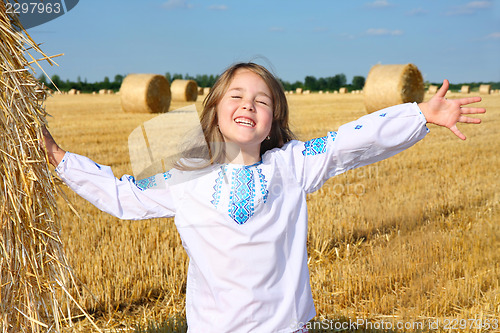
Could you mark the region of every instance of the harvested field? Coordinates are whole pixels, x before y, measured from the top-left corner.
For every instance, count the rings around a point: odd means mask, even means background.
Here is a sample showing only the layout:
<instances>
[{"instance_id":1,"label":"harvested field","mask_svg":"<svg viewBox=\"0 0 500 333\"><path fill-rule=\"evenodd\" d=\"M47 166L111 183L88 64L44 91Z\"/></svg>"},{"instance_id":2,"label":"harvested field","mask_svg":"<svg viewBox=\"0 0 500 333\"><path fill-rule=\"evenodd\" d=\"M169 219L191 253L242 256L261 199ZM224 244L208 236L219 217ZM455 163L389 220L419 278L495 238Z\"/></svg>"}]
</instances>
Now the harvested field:
<instances>
[{"instance_id":1,"label":"harvested field","mask_svg":"<svg viewBox=\"0 0 500 333\"><path fill-rule=\"evenodd\" d=\"M323 188L309 196L309 266L318 319L347 317L413 321L450 318L461 319L491 319L500 317L500 179L497 174L500 166L500 95L484 95L480 105L487 108L482 125L458 125L468 138L464 143L446 129L431 126L429 135L414 147L388 160L338 176L328 181ZM104 328L130 327L135 322L161 321L175 314L184 315L184 294L188 262L172 219L157 219L141 221L121 221L98 210L63 186L78 216L59 198L62 229L61 235L67 256L78 280L89 289L82 288L85 299L83 305L97 317L97 322ZM63 149L88 156L97 162L111 166L116 176L132 173L128 152L127 138L133 129L157 115L142 113L124 113L120 106L120 95L55 95L46 101L51 133ZM365 115L363 94L313 94L307 95L289 95L292 128L302 141L321 136L347 122ZM171 110L194 103L172 101ZM83 319L79 324L82 331L92 327ZM200 111L202 96L195 104ZM467 95L449 94L447 98Z\"/></svg>"}]
</instances>

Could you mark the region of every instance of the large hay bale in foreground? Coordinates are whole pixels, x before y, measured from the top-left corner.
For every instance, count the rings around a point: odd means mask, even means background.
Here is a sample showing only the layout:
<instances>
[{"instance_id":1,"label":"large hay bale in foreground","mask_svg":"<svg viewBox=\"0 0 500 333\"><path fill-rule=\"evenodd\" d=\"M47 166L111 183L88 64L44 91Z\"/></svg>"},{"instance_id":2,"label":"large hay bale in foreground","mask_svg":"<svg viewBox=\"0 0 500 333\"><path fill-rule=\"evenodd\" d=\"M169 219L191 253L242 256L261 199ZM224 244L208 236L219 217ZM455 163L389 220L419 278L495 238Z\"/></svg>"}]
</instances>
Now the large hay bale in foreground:
<instances>
[{"instance_id":1,"label":"large hay bale in foreground","mask_svg":"<svg viewBox=\"0 0 500 333\"><path fill-rule=\"evenodd\" d=\"M34 76L34 70L27 59L41 58L53 64L49 57L44 54L23 28L17 15L7 9L4 2L0 1L0 62L1 66L0 81L0 192L0 332L5 333L44 332L60 332L77 317L71 305L76 305L81 309L69 292L77 287L68 264L59 234L60 226L56 202L55 187L44 150L42 128L47 125L45 108L43 104L46 93L43 86ZM40 60L34 60L37 66Z\"/></svg>"},{"instance_id":2,"label":"large hay bale in foreground","mask_svg":"<svg viewBox=\"0 0 500 333\"><path fill-rule=\"evenodd\" d=\"M197 83L193 80L180 80L178 79L173 81L170 88L172 96L172 100L177 101L197 101L198 91Z\"/></svg>"},{"instance_id":3,"label":"large hay bale in foreground","mask_svg":"<svg viewBox=\"0 0 500 333\"><path fill-rule=\"evenodd\" d=\"M479 93L482 94L490 94L491 92L491 85L487 84L482 84L484 85L480 85L479 89Z\"/></svg>"},{"instance_id":4,"label":"large hay bale in foreground","mask_svg":"<svg viewBox=\"0 0 500 333\"><path fill-rule=\"evenodd\" d=\"M170 86L168 81L163 75L153 74L128 74L125 78L122 83L120 90L120 97L122 109L126 112L135 113L163 113L168 112L171 100Z\"/></svg>"},{"instance_id":5,"label":"large hay bale in foreground","mask_svg":"<svg viewBox=\"0 0 500 333\"><path fill-rule=\"evenodd\" d=\"M390 65L376 65L372 67L368 75L364 88L364 98L366 110L368 113L395 105L410 102L422 102L425 92L423 78L420 72L416 66L412 64L394 64Z\"/></svg>"}]
</instances>

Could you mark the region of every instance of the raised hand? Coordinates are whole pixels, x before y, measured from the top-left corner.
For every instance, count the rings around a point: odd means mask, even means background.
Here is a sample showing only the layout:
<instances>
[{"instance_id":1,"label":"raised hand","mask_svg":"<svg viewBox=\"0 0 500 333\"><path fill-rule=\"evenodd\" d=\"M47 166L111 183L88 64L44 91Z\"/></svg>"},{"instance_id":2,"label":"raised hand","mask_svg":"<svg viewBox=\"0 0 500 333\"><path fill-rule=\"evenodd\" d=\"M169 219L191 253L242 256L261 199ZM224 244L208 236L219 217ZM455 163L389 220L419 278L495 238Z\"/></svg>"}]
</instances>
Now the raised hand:
<instances>
[{"instance_id":1,"label":"raised hand","mask_svg":"<svg viewBox=\"0 0 500 333\"><path fill-rule=\"evenodd\" d=\"M42 129L42 133L44 137L45 148L49 159L49 161L55 168L59 164L63 157L64 157L65 151L59 147L46 127L44 126Z\"/></svg>"},{"instance_id":2,"label":"raised hand","mask_svg":"<svg viewBox=\"0 0 500 333\"><path fill-rule=\"evenodd\" d=\"M430 123L449 128L456 136L463 140L466 139L465 135L456 127L457 123L468 123L479 124L482 119L463 116L466 114L479 114L487 112L484 108L468 107L463 107L461 106L482 101L480 97L471 97L456 99L450 99L444 98L449 87L449 81L444 79L443 84L436 94L427 102L419 103L419 106L428 123Z\"/></svg>"}]
</instances>

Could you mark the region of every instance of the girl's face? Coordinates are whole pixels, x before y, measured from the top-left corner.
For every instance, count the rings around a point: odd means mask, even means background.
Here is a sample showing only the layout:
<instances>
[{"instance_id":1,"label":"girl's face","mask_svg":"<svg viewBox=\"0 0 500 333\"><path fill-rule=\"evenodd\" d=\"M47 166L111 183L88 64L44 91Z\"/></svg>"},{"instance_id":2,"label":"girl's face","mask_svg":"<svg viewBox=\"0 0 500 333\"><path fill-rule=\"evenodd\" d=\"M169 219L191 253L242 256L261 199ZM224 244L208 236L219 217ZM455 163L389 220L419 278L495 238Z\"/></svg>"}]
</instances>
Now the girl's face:
<instances>
[{"instance_id":1,"label":"girl's face","mask_svg":"<svg viewBox=\"0 0 500 333\"><path fill-rule=\"evenodd\" d=\"M226 92L220 101L217 106L218 125L225 141L238 145L240 149L251 152L255 151L259 152L261 143L270 134L273 116L273 104L271 91L265 82L260 76L249 70L245 69L239 69L236 72Z\"/></svg>"}]
</instances>

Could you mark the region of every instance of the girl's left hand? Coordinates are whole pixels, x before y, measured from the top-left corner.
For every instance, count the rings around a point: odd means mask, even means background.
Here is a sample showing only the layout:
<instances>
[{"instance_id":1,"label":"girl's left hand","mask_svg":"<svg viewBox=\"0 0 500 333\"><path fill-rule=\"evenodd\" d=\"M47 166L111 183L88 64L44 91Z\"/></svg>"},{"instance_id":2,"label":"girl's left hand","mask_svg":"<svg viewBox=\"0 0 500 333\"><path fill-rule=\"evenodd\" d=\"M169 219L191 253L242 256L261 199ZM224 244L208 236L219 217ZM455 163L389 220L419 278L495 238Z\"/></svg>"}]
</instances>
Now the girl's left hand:
<instances>
[{"instance_id":1,"label":"girl's left hand","mask_svg":"<svg viewBox=\"0 0 500 333\"><path fill-rule=\"evenodd\" d=\"M419 103L419 106L427 121L427 123L430 123L449 128L456 136L463 140L467 139L456 126L457 122L478 124L482 121L478 118L465 117L464 114L478 114L487 112L484 108L461 107L465 105L482 101L480 97L472 97L456 99L446 99L445 96L449 86L449 81L444 79L443 84L436 94L427 102Z\"/></svg>"}]
</instances>

